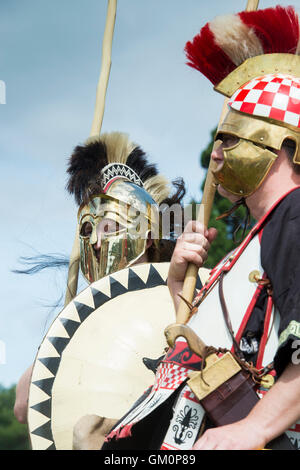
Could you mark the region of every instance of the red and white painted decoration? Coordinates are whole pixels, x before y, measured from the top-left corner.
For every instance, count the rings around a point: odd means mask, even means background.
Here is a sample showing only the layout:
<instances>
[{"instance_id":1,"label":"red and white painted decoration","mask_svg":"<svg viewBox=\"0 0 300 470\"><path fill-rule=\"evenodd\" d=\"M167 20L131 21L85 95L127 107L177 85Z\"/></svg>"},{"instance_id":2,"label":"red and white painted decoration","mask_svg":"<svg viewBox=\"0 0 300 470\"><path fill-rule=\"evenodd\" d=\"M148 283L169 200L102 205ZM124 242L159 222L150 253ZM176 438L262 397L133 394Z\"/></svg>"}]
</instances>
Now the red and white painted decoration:
<instances>
[{"instance_id":1,"label":"red and white painted decoration","mask_svg":"<svg viewBox=\"0 0 300 470\"><path fill-rule=\"evenodd\" d=\"M277 120L290 125L300 128L300 78L297 78L279 73L277 74L271 74L256 78L250 81L237 90L229 101L229 106L236 110L250 115Z\"/></svg>"}]
</instances>

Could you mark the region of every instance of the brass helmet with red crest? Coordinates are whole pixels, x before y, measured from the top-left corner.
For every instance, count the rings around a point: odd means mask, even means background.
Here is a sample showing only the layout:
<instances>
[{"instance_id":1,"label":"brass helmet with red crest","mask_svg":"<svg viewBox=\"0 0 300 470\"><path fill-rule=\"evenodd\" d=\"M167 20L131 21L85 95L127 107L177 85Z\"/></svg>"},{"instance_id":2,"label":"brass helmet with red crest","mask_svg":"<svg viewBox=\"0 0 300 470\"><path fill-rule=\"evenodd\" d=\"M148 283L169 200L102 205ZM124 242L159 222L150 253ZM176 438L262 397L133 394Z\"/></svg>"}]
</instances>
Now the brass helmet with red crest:
<instances>
[{"instance_id":1,"label":"brass helmet with red crest","mask_svg":"<svg viewBox=\"0 0 300 470\"><path fill-rule=\"evenodd\" d=\"M216 141L225 133L235 137L234 144L226 148L223 144L224 160L223 168L215 173L216 178L221 185L230 192L243 198L252 194L261 184L267 175L283 144L290 148L292 160L295 164L300 165L300 32L299 17L293 7L277 7L218 17L204 26L191 42L187 43L185 49L189 65L197 69L213 83L215 90L228 97L228 112L218 130Z\"/></svg>"}]
</instances>

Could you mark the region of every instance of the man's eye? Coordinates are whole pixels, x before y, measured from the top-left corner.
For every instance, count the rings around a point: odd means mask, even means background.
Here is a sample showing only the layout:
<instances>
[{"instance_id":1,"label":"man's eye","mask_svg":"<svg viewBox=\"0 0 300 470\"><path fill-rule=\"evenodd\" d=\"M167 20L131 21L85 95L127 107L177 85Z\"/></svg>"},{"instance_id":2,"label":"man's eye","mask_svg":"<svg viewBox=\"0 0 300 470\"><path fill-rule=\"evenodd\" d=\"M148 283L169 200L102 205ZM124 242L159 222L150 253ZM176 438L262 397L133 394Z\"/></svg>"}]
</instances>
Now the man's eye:
<instances>
[{"instance_id":1,"label":"man's eye","mask_svg":"<svg viewBox=\"0 0 300 470\"><path fill-rule=\"evenodd\" d=\"M80 231L80 235L86 237L91 235L93 228L91 223L89 222L85 222L82 226Z\"/></svg>"},{"instance_id":2,"label":"man's eye","mask_svg":"<svg viewBox=\"0 0 300 470\"><path fill-rule=\"evenodd\" d=\"M239 138L235 136L231 135L222 134L218 134L218 135L216 138L216 140L220 140L222 143L222 147L226 149L227 148L232 147L238 143L239 142Z\"/></svg>"},{"instance_id":3,"label":"man's eye","mask_svg":"<svg viewBox=\"0 0 300 470\"><path fill-rule=\"evenodd\" d=\"M237 137L227 137L223 139L223 146L224 148L231 147L237 144L239 140Z\"/></svg>"}]
</instances>

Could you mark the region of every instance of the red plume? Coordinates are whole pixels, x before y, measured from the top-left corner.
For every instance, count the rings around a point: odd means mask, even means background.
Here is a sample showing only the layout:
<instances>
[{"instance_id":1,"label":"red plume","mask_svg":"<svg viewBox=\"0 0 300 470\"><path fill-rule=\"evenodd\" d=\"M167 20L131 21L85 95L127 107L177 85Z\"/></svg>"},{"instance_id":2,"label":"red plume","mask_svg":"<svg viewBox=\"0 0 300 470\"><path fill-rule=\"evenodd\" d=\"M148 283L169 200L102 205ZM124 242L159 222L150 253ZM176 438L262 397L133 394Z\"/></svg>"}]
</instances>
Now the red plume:
<instances>
[{"instance_id":1,"label":"red plume","mask_svg":"<svg viewBox=\"0 0 300 470\"><path fill-rule=\"evenodd\" d=\"M293 7L278 7L250 12L242 12L236 15L224 17L224 21L230 21L234 20L232 24L235 30L231 35L230 23L227 23L227 31L223 35L223 30L218 30L218 39L213 32L213 22L207 23L195 37L192 41L187 43L185 47L186 56L188 60L187 64L201 72L205 76L215 85L219 83L246 59L260 54L275 53L288 53L295 54L299 40L299 18ZM253 36L255 37L259 48L253 50ZM240 23L240 27L236 28L238 20ZM230 41L231 49L227 47L229 43ZM241 38L237 37L240 31ZM249 43L249 51L247 48L247 43ZM231 51L226 53L224 49Z\"/></svg>"},{"instance_id":2,"label":"red plume","mask_svg":"<svg viewBox=\"0 0 300 470\"><path fill-rule=\"evenodd\" d=\"M209 22L201 29L200 34L195 36L192 42L188 42L185 47L185 51L189 62L186 64L196 69L206 76L214 85L222 80L226 76L236 68L235 64L231 60L227 54L217 45L214 36L209 27Z\"/></svg>"},{"instance_id":3,"label":"red plume","mask_svg":"<svg viewBox=\"0 0 300 470\"><path fill-rule=\"evenodd\" d=\"M299 38L299 18L293 7L286 7L276 6L278 7L250 12L241 12L239 15L242 20L249 28L253 28L257 37L260 39L265 53L288 53L295 54Z\"/></svg>"}]
</instances>

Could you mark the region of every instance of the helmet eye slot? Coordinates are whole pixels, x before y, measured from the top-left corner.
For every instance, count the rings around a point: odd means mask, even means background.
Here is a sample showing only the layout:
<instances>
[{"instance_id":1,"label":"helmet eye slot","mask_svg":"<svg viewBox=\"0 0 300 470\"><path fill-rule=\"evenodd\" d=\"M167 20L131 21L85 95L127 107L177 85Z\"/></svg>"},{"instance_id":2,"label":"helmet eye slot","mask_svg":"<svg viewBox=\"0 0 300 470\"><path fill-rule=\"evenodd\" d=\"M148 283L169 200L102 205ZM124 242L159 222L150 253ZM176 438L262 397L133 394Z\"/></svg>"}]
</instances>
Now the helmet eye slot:
<instances>
[{"instance_id":1,"label":"helmet eye slot","mask_svg":"<svg viewBox=\"0 0 300 470\"><path fill-rule=\"evenodd\" d=\"M221 141L222 148L225 149L233 148L234 147L239 143L240 139L240 138L234 135L225 133L218 133L215 139Z\"/></svg>"},{"instance_id":2,"label":"helmet eye slot","mask_svg":"<svg viewBox=\"0 0 300 470\"><path fill-rule=\"evenodd\" d=\"M93 230L93 226L92 226L91 222L84 222L80 230L80 236L85 238L89 238Z\"/></svg>"}]
</instances>

